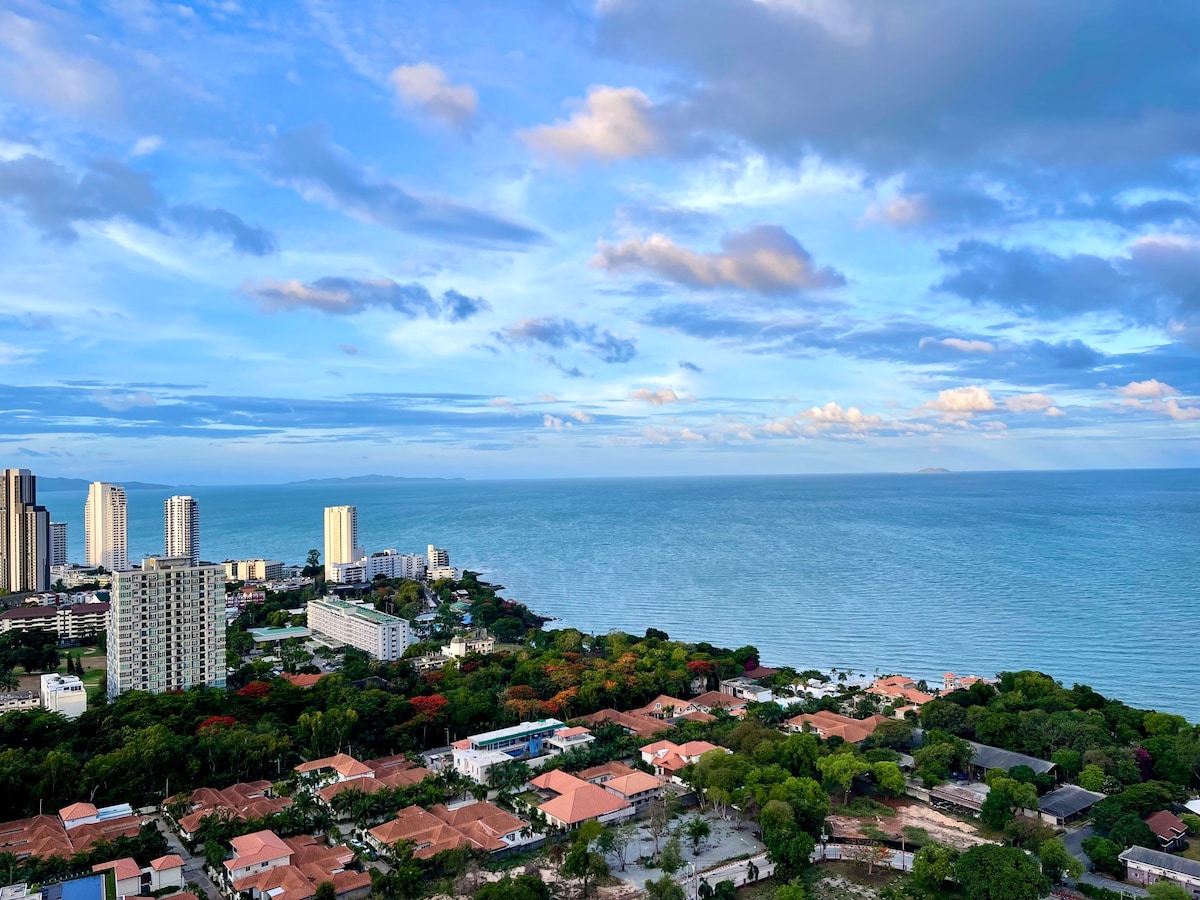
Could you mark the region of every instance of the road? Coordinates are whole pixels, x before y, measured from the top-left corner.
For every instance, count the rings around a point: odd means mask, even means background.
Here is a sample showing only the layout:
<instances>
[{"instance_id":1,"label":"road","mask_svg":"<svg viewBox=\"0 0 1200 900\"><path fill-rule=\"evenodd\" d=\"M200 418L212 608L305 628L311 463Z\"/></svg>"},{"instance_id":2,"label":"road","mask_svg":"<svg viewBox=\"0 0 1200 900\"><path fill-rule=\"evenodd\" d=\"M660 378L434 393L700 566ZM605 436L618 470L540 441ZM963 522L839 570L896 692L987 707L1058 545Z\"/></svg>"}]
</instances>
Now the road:
<instances>
[{"instance_id":1,"label":"road","mask_svg":"<svg viewBox=\"0 0 1200 900\"><path fill-rule=\"evenodd\" d=\"M189 881L194 882L200 886L205 896L211 900L219 900L221 896L204 870L204 862L203 857L194 857L190 855L177 836L166 824L159 815L154 815L152 819L159 831L165 835L170 851L181 856L185 861L183 875L185 883Z\"/></svg>"},{"instance_id":2,"label":"road","mask_svg":"<svg viewBox=\"0 0 1200 900\"><path fill-rule=\"evenodd\" d=\"M1085 825L1079 828L1068 830L1062 837L1065 848L1083 864L1085 872L1077 881L1108 890L1122 892L1135 897L1143 898L1150 896L1143 888L1093 874L1091 862L1082 848L1082 843L1095 834L1091 825Z\"/></svg>"},{"instance_id":3,"label":"road","mask_svg":"<svg viewBox=\"0 0 1200 900\"><path fill-rule=\"evenodd\" d=\"M774 872L774 864L768 860L766 854L762 853L748 860L742 860L729 863L698 873L685 873L677 877L677 882L684 887L690 897L696 897L700 881L706 881L712 888L722 881L729 880L739 887L748 883L748 865L751 861L758 869L758 879L769 878Z\"/></svg>"}]
</instances>

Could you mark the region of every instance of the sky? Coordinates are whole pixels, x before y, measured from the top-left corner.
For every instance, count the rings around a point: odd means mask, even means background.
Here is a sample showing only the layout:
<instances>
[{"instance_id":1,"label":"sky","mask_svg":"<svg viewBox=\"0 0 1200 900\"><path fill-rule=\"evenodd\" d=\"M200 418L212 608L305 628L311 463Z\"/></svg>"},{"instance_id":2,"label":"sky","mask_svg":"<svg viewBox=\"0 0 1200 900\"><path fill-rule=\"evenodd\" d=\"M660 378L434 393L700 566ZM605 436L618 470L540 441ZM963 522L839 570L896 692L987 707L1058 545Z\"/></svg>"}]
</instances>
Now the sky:
<instances>
[{"instance_id":1,"label":"sky","mask_svg":"<svg viewBox=\"0 0 1200 900\"><path fill-rule=\"evenodd\" d=\"M0 6L0 455L44 475L196 483L246 483L367 474L498 478L1196 466L1200 456L1200 7L1191 2L763 0L517 0L513 2L6 0Z\"/></svg>"}]
</instances>

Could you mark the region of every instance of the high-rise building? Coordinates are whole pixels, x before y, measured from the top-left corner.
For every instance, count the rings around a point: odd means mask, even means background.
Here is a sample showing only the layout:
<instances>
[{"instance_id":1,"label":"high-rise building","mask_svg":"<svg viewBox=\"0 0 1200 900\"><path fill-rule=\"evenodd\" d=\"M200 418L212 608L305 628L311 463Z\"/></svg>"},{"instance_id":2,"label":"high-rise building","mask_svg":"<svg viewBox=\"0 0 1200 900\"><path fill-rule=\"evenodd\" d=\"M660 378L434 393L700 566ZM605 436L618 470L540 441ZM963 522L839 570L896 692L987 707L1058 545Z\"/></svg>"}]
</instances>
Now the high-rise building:
<instances>
[{"instance_id":1,"label":"high-rise building","mask_svg":"<svg viewBox=\"0 0 1200 900\"><path fill-rule=\"evenodd\" d=\"M325 554L323 562L327 566L332 564L353 562L365 555L358 543L357 512L356 506L335 506L325 508Z\"/></svg>"},{"instance_id":2,"label":"high-rise building","mask_svg":"<svg viewBox=\"0 0 1200 900\"><path fill-rule=\"evenodd\" d=\"M427 546L427 568L432 569L450 567L448 549L435 547L432 543Z\"/></svg>"},{"instance_id":3,"label":"high-rise building","mask_svg":"<svg viewBox=\"0 0 1200 900\"><path fill-rule=\"evenodd\" d=\"M28 469L4 469L3 484L0 490L0 587L13 593L49 590L50 582L50 560L51 546L49 514L45 507L36 505L36 479Z\"/></svg>"},{"instance_id":4,"label":"high-rise building","mask_svg":"<svg viewBox=\"0 0 1200 900\"><path fill-rule=\"evenodd\" d=\"M342 644L347 644L362 650L379 660L392 661L403 657L409 642L408 621L377 611L372 604L364 602L347 602L331 598L309 600L307 608L309 629Z\"/></svg>"},{"instance_id":5,"label":"high-rise building","mask_svg":"<svg viewBox=\"0 0 1200 900\"><path fill-rule=\"evenodd\" d=\"M103 482L95 482L90 485L85 507L85 561L88 566L105 568L111 571L121 571L129 568L127 554L127 500L124 488Z\"/></svg>"},{"instance_id":6,"label":"high-rise building","mask_svg":"<svg viewBox=\"0 0 1200 900\"><path fill-rule=\"evenodd\" d=\"M67 536L67 524L51 522L50 526L51 534L51 544L50 563L51 567L64 566L68 565Z\"/></svg>"},{"instance_id":7,"label":"high-rise building","mask_svg":"<svg viewBox=\"0 0 1200 900\"><path fill-rule=\"evenodd\" d=\"M226 680L224 574L220 565L193 566L187 557L150 557L143 560L141 568L114 573L109 616L107 664L107 687L110 698L130 689L158 693L200 686L224 687Z\"/></svg>"},{"instance_id":8,"label":"high-rise building","mask_svg":"<svg viewBox=\"0 0 1200 900\"><path fill-rule=\"evenodd\" d=\"M194 497L177 495L166 499L164 506L164 556L170 558L187 558L193 567L199 564L200 533L198 503Z\"/></svg>"}]
</instances>

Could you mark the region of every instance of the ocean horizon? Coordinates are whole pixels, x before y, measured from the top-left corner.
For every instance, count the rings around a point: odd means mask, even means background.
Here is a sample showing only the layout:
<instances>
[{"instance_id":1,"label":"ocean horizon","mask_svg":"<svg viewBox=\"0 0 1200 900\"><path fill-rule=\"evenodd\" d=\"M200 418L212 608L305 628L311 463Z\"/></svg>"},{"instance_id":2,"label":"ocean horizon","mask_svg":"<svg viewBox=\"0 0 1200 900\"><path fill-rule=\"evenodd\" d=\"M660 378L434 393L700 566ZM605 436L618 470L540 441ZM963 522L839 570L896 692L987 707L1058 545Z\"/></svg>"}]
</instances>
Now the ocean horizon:
<instances>
[{"instance_id":1,"label":"ocean horizon","mask_svg":"<svg viewBox=\"0 0 1200 900\"><path fill-rule=\"evenodd\" d=\"M358 505L360 542L368 551L422 552L429 542L449 549L452 563L507 586L504 594L565 625L589 632L664 630L679 639L759 648L764 664L904 674L940 683L943 671L990 676L1005 669L1034 668L1136 705L1177 712L1200 721L1200 696L1185 686L1200 683L1200 655L1195 654L1200 572L1193 550L1200 545L1200 469L914 473L845 475L687 476L533 480L417 480L384 484L188 486L199 501L203 559L266 557L300 564L309 549L323 547L322 512L325 505ZM129 559L162 552L162 501L179 488L129 490ZM83 491L38 491L53 520L68 522L70 560L83 560Z\"/></svg>"}]
</instances>

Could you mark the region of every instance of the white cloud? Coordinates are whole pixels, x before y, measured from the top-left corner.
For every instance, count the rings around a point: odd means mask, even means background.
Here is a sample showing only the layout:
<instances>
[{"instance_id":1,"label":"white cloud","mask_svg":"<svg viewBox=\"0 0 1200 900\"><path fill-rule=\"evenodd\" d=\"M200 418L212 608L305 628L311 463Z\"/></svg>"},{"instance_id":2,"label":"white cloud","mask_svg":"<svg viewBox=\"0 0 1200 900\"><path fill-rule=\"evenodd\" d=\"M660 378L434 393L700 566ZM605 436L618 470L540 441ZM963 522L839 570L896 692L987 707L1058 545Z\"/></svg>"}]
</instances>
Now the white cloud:
<instances>
[{"instance_id":1,"label":"white cloud","mask_svg":"<svg viewBox=\"0 0 1200 900\"><path fill-rule=\"evenodd\" d=\"M763 428L768 434L783 435L815 434L836 429L854 432L864 432L884 424L882 418L876 415L866 414L858 407L844 408L836 402L830 402L822 406L814 406L789 417L770 422Z\"/></svg>"},{"instance_id":2,"label":"white cloud","mask_svg":"<svg viewBox=\"0 0 1200 900\"><path fill-rule=\"evenodd\" d=\"M560 432L564 430L574 428L573 423L552 415L546 414L543 418L543 427L551 430Z\"/></svg>"},{"instance_id":3,"label":"white cloud","mask_svg":"<svg viewBox=\"0 0 1200 900\"><path fill-rule=\"evenodd\" d=\"M966 386L939 391L938 399L925 403L923 407L944 413L947 417L970 416L977 412L984 412L996 410L996 403L988 390L979 386Z\"/></svg>"},{"instance_id":4,"label":"white cloud","mask_svg":"<svg viewBox=\"0 0 1200 900\"><path fill-rule=\"evenodd\" d=\"M92 399L105 408L114 411L122 411L137 407L152 407L156 405L155 398L146 391L137 392L115 391L107 389L100 389L92 392Z\"/></svg>"},{"instance_id":5,"label":"white cloud","mask_svg":"<svg viewBox=\"0 0 1200 900\"><path fill-rule=\"evenodd\" d=\"M437 66L427 62L397 67L389 76L388 80L402 103L409 108L420 110L454 128L464 129L475 116L477 109L477 95L470 86L451 84L445 72Z\"/></svg>"},{"instance_id":6,"label":"white cloud","mask_svg":"<svg viewBox=\"0 0 1200 900\"><path fill-rule=\"evenodd\" d=\"M923 195L899 195L881 204L871 204L864 215L865 221L882 223L896 227L904 227L925 222L931 218L932 212L928 199Z\"/></svg>"},{"instance_id":7,"label":"white cloud","mask_svg":"<svg viewBox=\"0 0 1200 900\"><path fill-rule=\"evenodd\" d=\"M581 410L571 410L566 412L566 415L582 424L588 424L594 422L594 416Z\"/></svg>"},{"instance_id":8,"label":"white cloud","mask_svg":"<svg viewBox=\"0 0 1200 900\"><path fill-rule=\"evenodd\" d=\"M487 404L489 407L506 409L518 415L524 413L521 408L506 397L496 397L489 400Z\"/></svg>"},{"instance_id":9,"label":"white cloud","mask_svg":"<svg viewBox=\"0 0 1200 900\"><path fill-rule=\"evenodd\" d=\"M957 338L947 338L939 340L931 337L921 338L918 348L923 349L934 346L940 346L966 353L991 353L995 351L995 345L989 342L980 340L969 340Z\"/></svg>"},{"instance_id":10,"label":"white cloud","mask_svg":"<svg viewBox=\"0 0 1200 900\"><path fill-rule=\"evenodd\" d=\"M162 148L164 144L163 139L157 136L145 136L137 140L131 152L133 156L142 156L151 154Z\"/></svg>"},{"instance_id":11,"label":"white cloud","mask_svg":"<svg viewBox=\"0 0 1200 900\"><path fill-rule=\"evenodd\" d=\"M781 226L762 224L743 232L731 232L722 239L722 252L701 253L678 245L662 234L653 234L647 238L632 238L615 245L601 240L591 265L611 273L650 271L666 279L700 290L733 287L768 294L833 287L844 283L843 275L829 268L816 266L807 250Z\"/></svg>"},{"instance_id":12,"label":"white cloud","mask_svg":"<svg viewBox=\"0 0 1200 900\"><path fill-rule=\"evenodd\" d=\"M10 12L0 12L0 46L7 48L15 59L12 63L0 60L0 81L7 90L69 114L114 114L120 108L120 92L117 78L107 66L92 58L72 55L58 48L50 30L43 24Z\"/></svg>"},{"instance_id":13,"label":"white cloud","mask_svg":"<svg viewBox=\"0 0 1200 900\"><path fill-rule=\"evenodd\" d=\"M661 139L652 121L652 105L648 97L635 87L617 88L605 86L592 86L584 103L566 120L558 120L555 124L540 126L521 132L520 136L535 154L563 163L577 164L590 159L606 162L650 155L661 149Z\"/></svg>"},{"instance_id":14,"label":"white cloud","mask_svg":"<svg viewBox=\"0 0 1200 900\"><path fill-rule=\"evenodd\" d=\"M1055 401L1050 397L1041 393L1031 393L1023 395L1015 395L1004 400L1004 407L1009 411L1018 413L1031 412L1046 412L1050 409L1055 407Z\"/></svg>"},{"instance_id":15,"label":"white cloud","mask_svg":"<svg viewBox=\"0 0 1200 900\"><path fill-rule=\"evenodd\" d=\"M667 388L652 390L645 388L640 388L631 392L630 399L644 401L656 406L675 403L684 400L673 389Z\"/></svg>"},{"instance_id":16,"label":"white cloud","mask_svg":"<svg viewBox=\"0 0 1200 900\"><path fill-rule=\"evenodd\" d=\"M1115 388L1116 393L1120 396L1129 399L1141 399L1175 397L1180 396L1180 391L1168 384L1162 383L1155 379L1151 379L1139 382L1131 382L1124 386Z\"/></svg>"}]
</instances>

